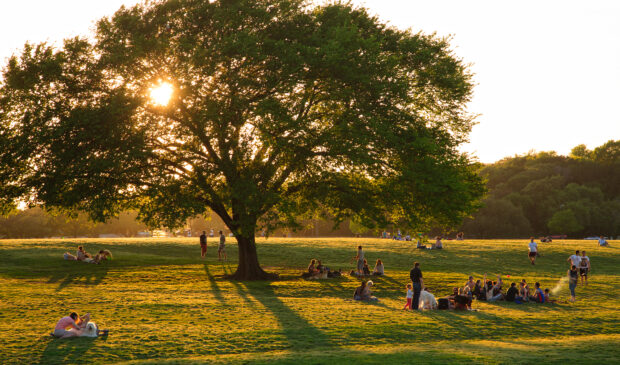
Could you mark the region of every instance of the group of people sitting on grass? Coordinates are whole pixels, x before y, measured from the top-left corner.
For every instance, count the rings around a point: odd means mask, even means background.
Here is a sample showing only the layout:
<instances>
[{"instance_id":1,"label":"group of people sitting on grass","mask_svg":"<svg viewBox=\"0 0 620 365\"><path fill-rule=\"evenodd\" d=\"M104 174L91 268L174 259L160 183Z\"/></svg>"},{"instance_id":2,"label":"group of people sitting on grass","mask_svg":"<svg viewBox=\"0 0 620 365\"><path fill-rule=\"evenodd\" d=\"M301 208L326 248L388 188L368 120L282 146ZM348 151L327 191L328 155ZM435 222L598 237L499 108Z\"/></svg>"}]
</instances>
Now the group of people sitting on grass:
<instances>
[{"instance_id":1,"label":"group of people sitting on grass","mask_svg":"<svg viewBox=\"0 0 620 365\"><path fill-rule=\"evenodd\" d=\"M503 288L503 282L499 274L496 281L488 280L485 273L482 283L479 279L475 282L471 275L468 281L463 288L457 288L460 294L469 298L468 302L466 306L471 309L471 301L473 298L480 300L491 302L500 301L507 301L519 304L526 302L530 302L543 303L553 301L549 296L549 289L541 290L540 283L536 282L532 293L525 279L522 279L518 286L514 281L504 293Z\"/></svg>"},{"instance_id":2,"label":"group of people sitting on grass","mask_svg":"<svg viewBox=\"0 0 620 365\"><path fill-rule=\"evenodd\" d=\"M336 271L332 271L329 267L324 266L321 261L316 259L311 259L310 263L306 272L301 274L303 278L310 279L324 279L336 277L341 277L341 269Z\"/></svg>"},{"instance_id":3,"label":"group of people sitting on grass","mask_svg":"<svg viewBox=\"0 0 620 365\"><path fill-rule=\"evenodd\" d=\"M73 311L69 316L63 317L58 321L51 336L62 339L74 337L91 337L106 336L110 330L99 330L94 322L90 322L90 315L88 312L83 316L79 316Z\"/></svg>"},{"instance_id":4,"label":"group of people sitting on grass","mask_svg":"<svg viewBox=\"0 0 620 365\"><path fill-rule=\"evenodd\" d=\"M419 249L443 249L442 236L436 236L435 239L435 243L431 245L428 246L423 243L426 243L426 240L420 233L416 242L416 248Z\"/></svg>"},{"instance_id":5,"label":"group of people sitting on grass","mask_svg":"<svg viewBox=\"0 0 620 365\"><path fill-rule=\"evenodd\" d=\"M63 256L65 260L80 261L88 263L98 264L104 261L112 258L112 253L108 250L101 250L94 256L84 250L83 246L79 246L76 255L72 255L71 253L67 252L64 253Z\"/></svg>"},{"instance_id":6,"label":"group of people sitting on grass","mask_svg":"<svg viewBox=\"0 0 620 365\"><path fill-rule=\"evenodd\" d=\"M381 259L377 259L375 266L371 273L368 262L365 258L365 253L362 248L362 246L358 246L356 254L352 259L352 261L356 261L357 265L356 270L352 270L350 274L353 276L357 276L359 277L371 275L380 276L384 275L384 267L383 263Z\"/></svg>"}]
</instances>

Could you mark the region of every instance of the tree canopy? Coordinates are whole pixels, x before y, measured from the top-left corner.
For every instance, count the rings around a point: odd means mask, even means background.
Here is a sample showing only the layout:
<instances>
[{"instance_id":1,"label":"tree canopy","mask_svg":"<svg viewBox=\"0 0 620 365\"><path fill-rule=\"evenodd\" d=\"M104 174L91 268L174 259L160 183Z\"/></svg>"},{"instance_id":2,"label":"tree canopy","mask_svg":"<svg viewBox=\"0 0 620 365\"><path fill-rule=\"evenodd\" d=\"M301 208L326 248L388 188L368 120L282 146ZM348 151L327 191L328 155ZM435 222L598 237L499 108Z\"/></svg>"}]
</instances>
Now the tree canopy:
<instances>
[{"instance_id":1,"label":"tree canopy","mask_svg":"<svg viewBox=\"0 0 620 365\"><path fill-rule=\"evenodd\" d=\"M93 219L103 220L125 209L137 209L142 220L151 225L174 226L211 208L233 232L240 246L236 279L269 278L258 264L254 235L257 229L289 225L308 214L330 215L337 223L351 216L367 227L395 222L402 226L420 227L432 224L455 225L474 210L485 188L466 155L456 149L467 137L475 120L464 110L472 91L471 75L464 63L451 52L448 39L391 28L362 9L339 3L314 8L299 0L171 0L153 1L120 10L97 23L94 41L79 37L66 40L60 49L44 44L26 45L21 55L12 57L4 69L0 93L0 188L3 207L23 198L34 204L87 211ZM169 103L156 103L149 95L160 84L170 85L172 93Z\"/></svg>"}]
</instances>

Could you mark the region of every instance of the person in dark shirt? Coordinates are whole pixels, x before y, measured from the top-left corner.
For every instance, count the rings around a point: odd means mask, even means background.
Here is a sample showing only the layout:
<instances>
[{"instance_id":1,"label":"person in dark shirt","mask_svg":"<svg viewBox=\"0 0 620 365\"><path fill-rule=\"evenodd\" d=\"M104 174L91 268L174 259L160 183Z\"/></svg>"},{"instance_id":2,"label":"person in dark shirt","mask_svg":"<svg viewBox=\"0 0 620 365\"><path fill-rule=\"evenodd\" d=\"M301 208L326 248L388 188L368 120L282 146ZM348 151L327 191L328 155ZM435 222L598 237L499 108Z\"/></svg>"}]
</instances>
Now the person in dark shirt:
<instances>
[{"instance_id":1,"label":"person in dark shirt","mask_svg":"<svg viewBox=\"0 0 620 365\"><path fill-rule=\"evenodd\" d=\"M510 287L507 291L505 298L506 301L510 301L513 302L518 292L518 290L516 287L516 283L512 282Z\"/></svg>"},{"instance_id":2,"label":"person in dark shirt","mask_svg":"<svg viewBox=\"0 0 620 365\"><path fill-rule=\"evenodd\" d=\"M204 232L200 235L201 256L204 259L206 255L207 251L207 240L206 231L202 231Z\"/></svg>"},{"instance_id":3,"label":"person in dark shirt","mask_svg":"<svg viewBox=\"0 0 620 365\"><path fill-rule=\"evenodd\" d=\"M421 290L424 285L423 280L423 276L421 271L419 268L419 263L414 261L414 268L410 272L410 276L413 286L414 296L412 302L412 306L414 310L417 310L419 305L420 295Z\"/></svg>"}]
</instances>

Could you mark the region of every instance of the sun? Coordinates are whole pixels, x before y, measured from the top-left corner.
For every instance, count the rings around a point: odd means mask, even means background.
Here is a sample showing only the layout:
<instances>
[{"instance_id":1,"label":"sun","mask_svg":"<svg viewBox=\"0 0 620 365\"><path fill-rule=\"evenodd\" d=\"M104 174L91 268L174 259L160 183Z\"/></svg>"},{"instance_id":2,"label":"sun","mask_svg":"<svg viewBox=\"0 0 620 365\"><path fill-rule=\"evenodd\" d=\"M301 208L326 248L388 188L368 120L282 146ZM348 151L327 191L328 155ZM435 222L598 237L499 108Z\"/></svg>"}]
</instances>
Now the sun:
<instances>
[{"instance_id":1,"label":"sun","mask_svg":"<svg viewBox=\"0 0 620 365\"><path fill-rule=\"evenodd\" d=\"M160 106L164 106L168 105L173 93L173 86L169 83L165 82L161 83L161 81L158 85L150 89L150 98L155 104Z\"/></svg>"}]
</instances>

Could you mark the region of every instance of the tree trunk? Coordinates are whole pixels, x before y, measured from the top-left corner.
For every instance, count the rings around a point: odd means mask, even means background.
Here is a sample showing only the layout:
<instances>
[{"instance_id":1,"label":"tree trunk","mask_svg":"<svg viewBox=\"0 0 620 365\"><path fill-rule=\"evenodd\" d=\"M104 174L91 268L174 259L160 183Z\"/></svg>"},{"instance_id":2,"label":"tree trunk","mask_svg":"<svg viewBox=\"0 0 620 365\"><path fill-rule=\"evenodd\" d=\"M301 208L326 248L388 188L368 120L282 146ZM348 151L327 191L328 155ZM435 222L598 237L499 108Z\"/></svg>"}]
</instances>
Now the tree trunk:
<instances>
[{"instance_id":1,"label":"tree trunk","mask_svg":"<svg viewBox=\"0 0 620 365\"><path fill-rule=\"evenodd\" d=\"M239 254L239 260L236 272L230 276L231 279L240 280L272 280L277 278L276 274L266 272L259 266L255 241L255 236L248 237L236 236L238 242Z\"/></svg>"}]
</instances>

